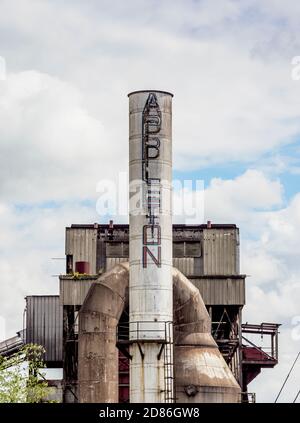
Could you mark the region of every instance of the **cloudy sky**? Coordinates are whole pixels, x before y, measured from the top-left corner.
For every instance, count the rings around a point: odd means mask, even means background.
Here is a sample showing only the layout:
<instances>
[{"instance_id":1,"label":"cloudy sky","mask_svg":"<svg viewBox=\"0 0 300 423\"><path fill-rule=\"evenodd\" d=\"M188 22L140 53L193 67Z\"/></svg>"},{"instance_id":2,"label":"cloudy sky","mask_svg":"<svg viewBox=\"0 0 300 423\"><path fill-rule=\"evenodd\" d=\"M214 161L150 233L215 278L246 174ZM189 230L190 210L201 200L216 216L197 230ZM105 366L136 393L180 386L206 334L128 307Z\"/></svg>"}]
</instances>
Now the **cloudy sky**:
<instances>
[{"instance_id":1,"label":"cloudy sky","mask_svg":"<svg viewBox=\"0 0 300 423\"><path fill-rule=\"evenodd\" d=\"M1 281L0 314L6 325L6 336L11 336L22 327L24 296L32 294L56 294L58 290L57 274L63 270L62 262L51 258L64 256L64 227L73 223L107 222L108 216L99 215L96 209L99 180L118 180L119 172L126 172L128 164L128 92L139 89L163 89L174 93L173 111L174 179L204 180L204 221L239 224L241 234L241 273L247 273L247 304L244 310L244 320L252 323L269 322L282 323L280 339L280 364L273 370L266 370L249 386L249 391L256 391L258 401L273 401L300 347L300 244L298 232L300 223L300 83L292 61L300 52L300 3L293 0L159 0L77 0L0 0L0 164L0 267ZM280 399L291 403L300 387L300 361L296 367ZM126 216L112 216L119 221L126 221Z\"/></svg>"}]
</instances>

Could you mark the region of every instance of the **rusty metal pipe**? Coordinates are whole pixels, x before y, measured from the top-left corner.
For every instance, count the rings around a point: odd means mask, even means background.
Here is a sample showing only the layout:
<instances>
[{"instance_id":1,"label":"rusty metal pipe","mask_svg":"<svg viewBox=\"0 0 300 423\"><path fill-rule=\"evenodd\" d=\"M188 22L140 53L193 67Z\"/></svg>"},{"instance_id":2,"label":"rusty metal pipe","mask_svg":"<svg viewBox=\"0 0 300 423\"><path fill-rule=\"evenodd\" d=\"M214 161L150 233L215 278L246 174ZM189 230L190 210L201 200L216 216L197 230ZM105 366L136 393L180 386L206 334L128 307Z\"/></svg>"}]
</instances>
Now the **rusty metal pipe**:
<instances>
[{"instance_id":1,"label":"rusty metal pipe","mask_svg":"<svg viewBox=\"0 0 300 423\"><path fill-rule=\"evenodd\" d=\"M174 296L173 300L175 352L174 353L176 396L176 401L186 403L233 403L240 402L241 396L241 389L219 350L217 345L211 334L211 320L199 291L179 270L173 268L173 290Z\"/></svg>"},{"instance_id":2,"label":"rusty metal pipe","mask_svg":"<svg viewBox=\"0 0 300 423\"><path fill-rule=\"evenodd\" d=\"M173 296L174 331L175 349L174 355L175 363L175 373L176 401L181 402L239 402L241 390L218 348L211 334L211 321L199 291L179 270L173 267ZM81 309L79 315L79 360L78 364L79 390L79 402L118 402L118 352L116 346L116 331L119 319L124 309L128 304L129 263L121 263L100 277L97 283L92 285Z\"/></svg>"},{"instance_id":3,"label":"rusty metal pipe","mask_svg":"<svg viewBox=\"0 0 300 423\"><path fill-rule=\"evenodd\" d=\"M128 300L128 266L119 265L99 278L97 282L92 285L82 306L79 315L78 359L79 402L104 403L114 403L118 402L118 351L116 347L116 330L119 320Z\"/></svg>"}]
</instances>

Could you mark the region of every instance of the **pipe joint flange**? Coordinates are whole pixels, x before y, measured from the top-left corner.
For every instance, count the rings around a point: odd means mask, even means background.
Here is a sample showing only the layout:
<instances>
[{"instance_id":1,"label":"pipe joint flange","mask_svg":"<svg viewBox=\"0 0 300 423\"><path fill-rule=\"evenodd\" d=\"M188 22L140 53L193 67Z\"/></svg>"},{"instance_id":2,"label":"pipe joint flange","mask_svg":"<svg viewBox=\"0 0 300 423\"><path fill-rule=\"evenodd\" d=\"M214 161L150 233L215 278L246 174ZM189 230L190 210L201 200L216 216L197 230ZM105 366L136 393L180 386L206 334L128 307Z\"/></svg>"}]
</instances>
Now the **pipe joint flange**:
<instances>
[{"instance_id":1,"label":"pipe joint flange","mask_svg":"<svg viewBox=\"0 0 300 423\"><path fill-rule=\"evenodd\" d=\"M194 397L198 392L198 387L192 384L191 385L185 386L184 389L185 392L188 397Z\"/></svg>"}]
</instances>

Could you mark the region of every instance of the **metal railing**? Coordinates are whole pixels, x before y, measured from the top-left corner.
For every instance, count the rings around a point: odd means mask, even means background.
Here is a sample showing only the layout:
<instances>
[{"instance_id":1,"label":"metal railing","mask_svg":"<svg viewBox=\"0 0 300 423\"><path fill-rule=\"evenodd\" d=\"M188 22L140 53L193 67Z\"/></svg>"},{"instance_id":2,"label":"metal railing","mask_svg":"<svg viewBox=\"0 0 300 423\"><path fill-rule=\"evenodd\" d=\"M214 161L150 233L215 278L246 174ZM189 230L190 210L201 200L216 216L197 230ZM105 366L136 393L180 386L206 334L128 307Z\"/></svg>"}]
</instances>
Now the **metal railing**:
<instances>
[{"instance_id":1,"label":"metal railing","mask_svg":"<svg viewBox=\"0 0 300 423\"><path fill-rule=\"evenodd\" d=\"M256 393L242 392L241 395L241 402L244 403L256 403Z\"/></svg>"},{"instance_id":2,"label":"metal railing","mask_svg":"<svg viewBox=\"0 0 300 423\"><path fill-rule=\"evenodd\" d=\"M158 354L158 359L163 356L164 378L164 399L166 403L173 403L175 400L174 366L173 335L173 321L137 321L129 324L129 322L124 322L117 327L117 342L125 344L149 342L152 342L161 344L160 352Z\"/></svg>"},{"instance_id":3,"label":"metal railing","mask_svg":"<svg viewBox=\"0 0 300 423\"><path fill-rule=\"evenodd\" d=\"M117 327L117 339L120 341L128 341L159 342L163 342L167 343L169 336L169 328L171 324L172 326L173 321L138 321L129 323L123 323Z\"/></svg>"}]
</instances>

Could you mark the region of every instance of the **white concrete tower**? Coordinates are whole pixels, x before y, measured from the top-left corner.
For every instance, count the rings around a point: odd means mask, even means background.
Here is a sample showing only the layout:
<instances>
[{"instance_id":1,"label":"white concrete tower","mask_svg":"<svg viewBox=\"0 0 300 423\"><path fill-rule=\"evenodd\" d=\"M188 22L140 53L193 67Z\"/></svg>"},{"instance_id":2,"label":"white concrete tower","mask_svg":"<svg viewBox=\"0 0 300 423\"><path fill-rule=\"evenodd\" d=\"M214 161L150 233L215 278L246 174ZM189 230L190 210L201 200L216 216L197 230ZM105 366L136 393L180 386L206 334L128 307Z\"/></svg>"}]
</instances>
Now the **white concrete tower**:
<instances>
[{"instance_id":1,"label":"white concrete tower","mask_svg":"<svg viewBox=\"0 0 300 423\"><path fill-rule=\"evenodd\" d=\"M172 166L172 94L161 91L138 91L129 94L129 140L130 222L129 254L130 268L129 291L129 332L131 361L130 366L130 402L173 402L173 325L172 252L172 217L171 198Z\"/></svg>"}]
</instances>

